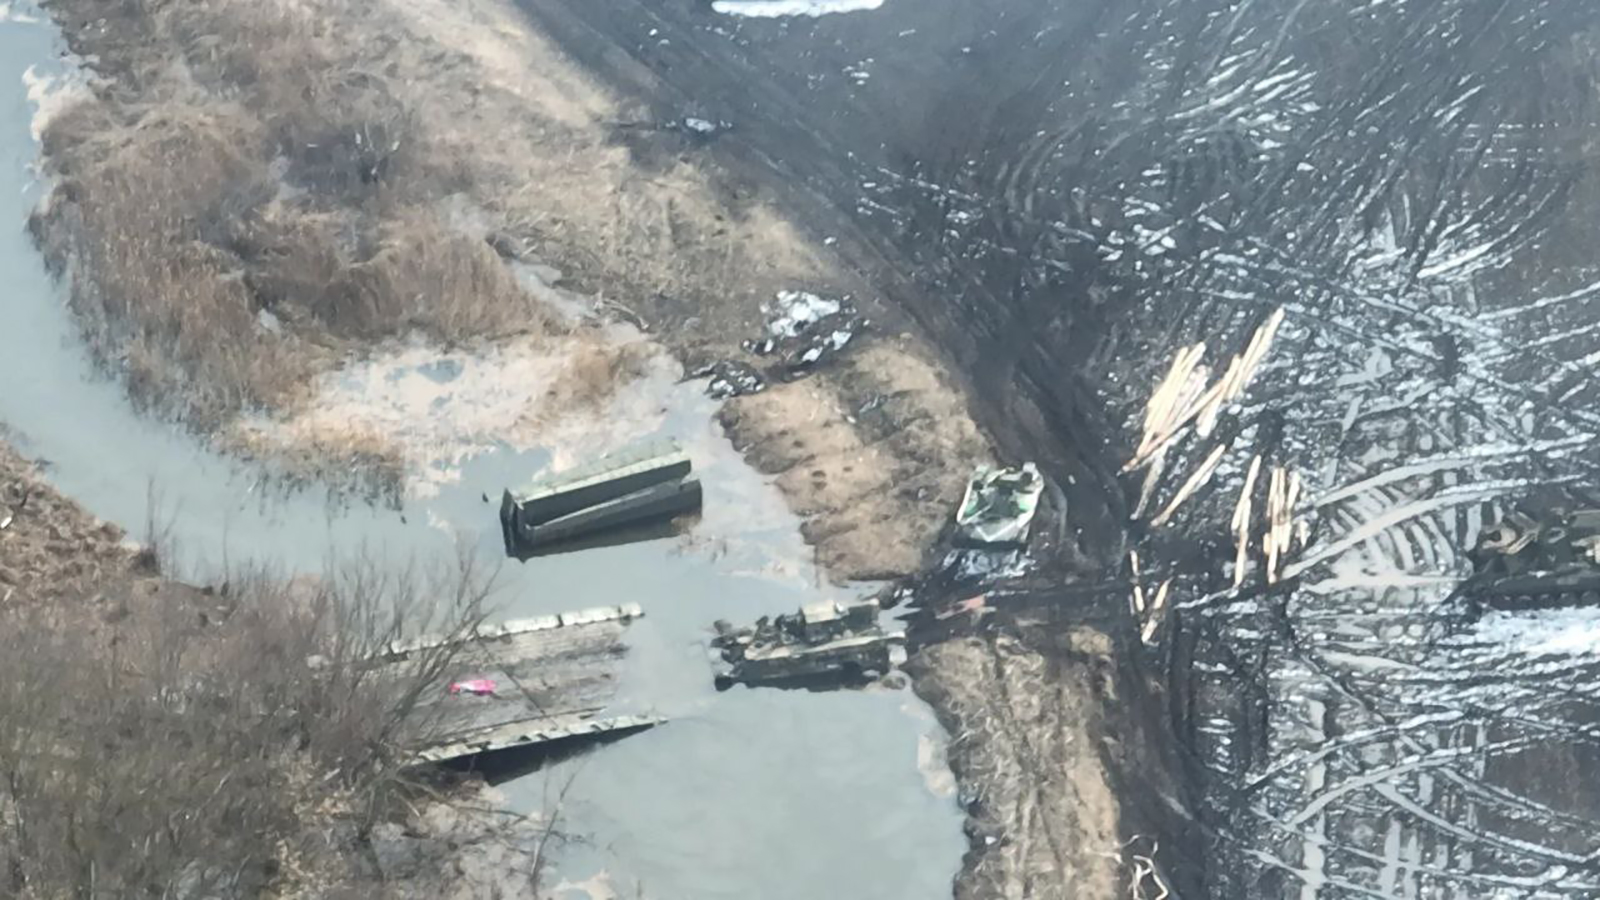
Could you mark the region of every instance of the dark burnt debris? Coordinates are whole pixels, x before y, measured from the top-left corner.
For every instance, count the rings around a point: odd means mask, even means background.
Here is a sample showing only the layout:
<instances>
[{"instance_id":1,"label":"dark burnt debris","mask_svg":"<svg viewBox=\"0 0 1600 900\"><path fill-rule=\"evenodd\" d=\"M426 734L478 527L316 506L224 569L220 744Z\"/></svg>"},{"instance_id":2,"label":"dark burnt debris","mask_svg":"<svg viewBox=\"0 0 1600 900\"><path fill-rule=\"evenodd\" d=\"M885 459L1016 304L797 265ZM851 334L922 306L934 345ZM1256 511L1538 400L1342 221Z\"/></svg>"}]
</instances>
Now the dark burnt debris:
<instances>
[{"instance_id":1,"label":"dark burnt debris","mask_svg":"<svg viewBox=\"0 0 1600 900\"><path fill-rule=\"evenodd\" d=\"M795 613L759 618L752 626L737 628L722 620L715 623L713 663L717 687L723 690L737 683L815 688L864 683L884 676L901 661L904 633L884 629L879 622L880 605L870 599L843 606L831 601L808 605Z\"/></svg>"},{"instance_id":2,"label":"dark burnt debris","mask_svg":"<svg viewBox=\"0 0 1600 900\"><path fill-rule=\"evenodd\" d=\"M761 308L768 322L765 335L741 341L741 348L753 358L767 361L763 367L737 360L716 360L693 370L689 378L710 378L706 390L711 397L722 399L761 392L771 382L789 382L803 378L843 352L869 328L871 321L859 312L849 298L834 299L803 291L783 291Z\"/></svg>"},{"instance_id":3,"label":"dark burnt debris","mask_svg":"<svg viewBox=\"0 0 1600 900\"><path fill-rule=\"evenodd\" d=\"M1469 555L1475 574L1464 583L1459 593L1478 609L1523 610L1588 605L1600 606L1600 509L1537 508L1526 506L1511 509L1494 528L1487 529Z\"/></svg>"},{"instance_id":4,"label":"dark burnt debris","mask_svg":"<svg viewBox=\"0 0 1600 900\"><path fill-rule=\"evenodd\" d=\"M976 466L934 561L917 575L883 589L877 597L885 609L911 607L904 618L910 630L909 649L991 627L1002 618L993 614L1037 605L1042 597L1050 597L1049 604L1072 596L1076 613L1087 614L1090 606L1099 609L1107 595L1126 596L1127 580L1085 582L1060 544L1032 526L1045 500L1046 481L1034 462L1012 467ZM1064 509L1065 498L1052 494L1049 502L1057 511Z\"/></svg>"},{"instance_id":5,"label":"dark burnt debris","mask_svg":"<svg viewBox=\"0 0 1600 900\"><path fill-rule=\"evenodd\" d=\"M754 366L735 360L720 360L691 371L690 378L709 378L705 393L715 399L723 399L757 393L766 389L768 381Z\"/></svg>"}]
</instances>

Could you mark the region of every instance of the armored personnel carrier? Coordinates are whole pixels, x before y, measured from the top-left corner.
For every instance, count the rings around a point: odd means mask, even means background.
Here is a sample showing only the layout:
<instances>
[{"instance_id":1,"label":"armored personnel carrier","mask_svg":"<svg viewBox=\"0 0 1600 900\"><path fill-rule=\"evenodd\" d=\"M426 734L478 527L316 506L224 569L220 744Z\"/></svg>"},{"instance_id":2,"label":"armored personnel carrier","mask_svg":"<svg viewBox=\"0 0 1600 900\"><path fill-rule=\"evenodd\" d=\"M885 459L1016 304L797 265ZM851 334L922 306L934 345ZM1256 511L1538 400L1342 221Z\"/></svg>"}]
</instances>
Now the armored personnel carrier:
<instances>
[{"instance_id":1,"label":"armored personnel carrier","mask_svg":"<svg viewBox=\"0 0 1600 900\"><path fill-rule=\"evenodd\" d=\"M826 681L839 682L863 681L885 675L896 662L904 634L886 631L878 623L879 604L871 600L845 606L829 601L806 606L796 613L761 618L751 627L735 628L723 620L715 623L716 636L712 640L716 686L721 690L736 684L813 684Z\"/></svg>"},{"instance_id":2,"label":"armored personnel carrier","mask_svg":"<svg viewBox=\"0 0 1600 900\"><path fill-rule=\"evenodd\" d=\"M1462 587L1461 593L1477 607L1508 610L1541 609L1600 603L1600 509L1563 510L1553 509L1533 513L1518 508L1507 514L1497 526L1486 531L1469 555L1476 572Z\"/></svg>"}]
</instances>

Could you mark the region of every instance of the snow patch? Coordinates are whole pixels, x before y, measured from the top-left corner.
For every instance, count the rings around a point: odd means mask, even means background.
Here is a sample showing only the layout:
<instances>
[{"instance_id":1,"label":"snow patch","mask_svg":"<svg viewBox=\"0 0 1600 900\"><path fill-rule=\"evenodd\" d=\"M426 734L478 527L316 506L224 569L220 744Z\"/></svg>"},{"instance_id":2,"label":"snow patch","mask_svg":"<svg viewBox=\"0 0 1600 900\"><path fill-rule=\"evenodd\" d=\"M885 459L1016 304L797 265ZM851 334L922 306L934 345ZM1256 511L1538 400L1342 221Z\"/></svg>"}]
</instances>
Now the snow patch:
<instances>
[{"instance_id":1,"label":"snow patch","mask_svg":"<svg viewBox=\"0 0 1600 900\"><path fill-rule=\"evenodd\" d=\"M36 6L31 3L14 3L9 0L0 0L0 23L9 22L24 24L37 24L43 21L40 17Z\"/></svg>"},{"instance_id":2,"label":"snow patch","mask_svg":"<svg viewBox=\"0 0 1600 900\"><path fill-rule=\"evenodd\" d=\"M876 10L882 6L883 0L715 0L711 7L718 13L755 18L774 18L800 16L818 17L829 14Z\"/></svg>"},{"instance_id":3,"label":"snow patch","mask_svg":"<svg viewBox=\"0 0 1600 900\"><path fill-rule=\"evenodd\" d=\"M29 66L23 73L22 79L30 105L35 109L30 122L31 136L35 142L41 141L43 133L52 119L62 111L87 94L87 82L84 70L70 58L64 61L64 70L53 72L46 72L36 65ZM7 8L0 5L0 21L29 21L25 19L6 19Z\"/></svg>"},{"instance_id":4,"label":"snow patch","mask_svg":"<svg viewBox=\"0 0 1600 900\"><path fill-rule=\"evenodd\" d=\"M768 317L768 327L771 334L777 337L796 337L809 325L827 316L839 313L843 307L841 302L803 291L779 291L773 301L762 305L763 313Z\"/></svg>"}]
</instances>

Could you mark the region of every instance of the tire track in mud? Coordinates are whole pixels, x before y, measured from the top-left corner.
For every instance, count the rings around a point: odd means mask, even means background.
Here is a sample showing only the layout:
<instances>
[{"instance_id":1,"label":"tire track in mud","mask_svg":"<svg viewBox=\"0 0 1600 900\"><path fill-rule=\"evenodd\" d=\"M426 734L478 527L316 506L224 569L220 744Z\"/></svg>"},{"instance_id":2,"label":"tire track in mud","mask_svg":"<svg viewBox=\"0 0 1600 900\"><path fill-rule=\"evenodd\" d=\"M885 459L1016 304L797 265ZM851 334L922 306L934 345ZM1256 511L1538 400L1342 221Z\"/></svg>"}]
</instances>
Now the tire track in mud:
<instances>
[{"instance_id":1,"label":"tire track in mud","mask_svg":"<svg viewBox=\"0 0 1600 900\"><path fill-rule=\"evenodd\" d=\"M1238 4L1080 3L1071 12L1039 0L976 23L936 2L838 22L740 27L713 40L691 9L650 15L672 48L646 52L676 101L732 110L739 125L714 155L738 175L771 188L941 346L969 381L985 425L1011 453L1036 457L1062 487L1074 524L1089 533L1076 564L1115 573L1125 540L1198 546L1222 538L1251 452L1305 475L1313 538L1283 587L1219 591L1204 550L1150 564L1181 577L1177 607L1190 648L1173 654L1174 732L1194 737L1219 852L1206 889L1215 897L1480 896L1486 889L1571 897L1600 890L1592 842L1579 850L1598 813L1548 802L1529 753L1576 757L1596 740L1584 717L1600 716L1600 696L1579 676L1595 663L1582 655L1517 652L1536 622L1464 620L1449 600L1465 549L1510 496L1595 481L1600 413L1572 399L1594 393L1592 279L1545 285L1528 277L1539 236L1574 225L1558 217L1575 177L1559 145L1507 141L1497 123L1530 121L1561 100L1522 101L1552 85L1525 84L1567 32L1563 3L1426 0L1337 10L1290 0ZM1281 305L1290 314L1270 361L1210 439L1177 448L1158 492L1168 497L1212 445L1233 447L1209 485L1162 532L1126 528L1128 487L1117 476L1152 385L1179 346L1205 340L1214 359L1240 347L1262 317ZM871 53L888 91L840 89L827 73ZM891 43L912 26L942 35L908 50ZM899 105L938 114L901 134ZM949 58L906 59L938 48L971 48ZM613 27L602 12L587 14L597 34ZM1038 726L1008 718L1007 733Z\"/></svg>"}]
</instances>

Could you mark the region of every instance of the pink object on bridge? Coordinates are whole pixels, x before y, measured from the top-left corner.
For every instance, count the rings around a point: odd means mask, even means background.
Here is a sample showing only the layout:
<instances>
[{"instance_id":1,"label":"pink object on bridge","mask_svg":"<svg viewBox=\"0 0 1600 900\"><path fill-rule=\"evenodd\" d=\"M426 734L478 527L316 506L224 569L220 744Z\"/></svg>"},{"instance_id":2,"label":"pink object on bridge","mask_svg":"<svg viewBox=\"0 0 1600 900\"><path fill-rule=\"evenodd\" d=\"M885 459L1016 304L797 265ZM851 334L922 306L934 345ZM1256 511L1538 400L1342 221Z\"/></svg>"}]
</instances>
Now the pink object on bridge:
<instances>
[{"instance_id":1,"label":"pink object on bridge","mask_svg":"<svg viewBox=\"0 0 1600 900\"><path fill-rule=\"evenodd\" d=\"M496 684L494 680L485 678L472 679L451 683L448 688L448 692L453 695L465 692L478 696L493 695L496 689Z\"/></svg>"}]
</instances>

